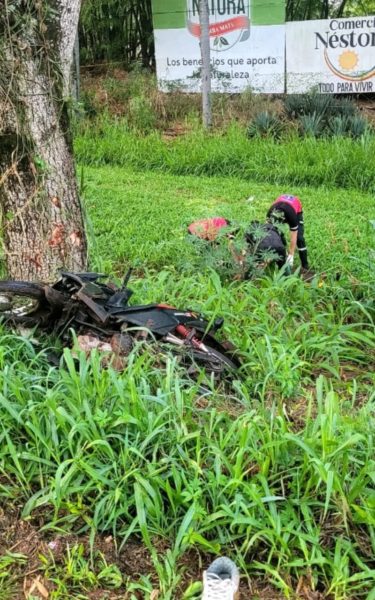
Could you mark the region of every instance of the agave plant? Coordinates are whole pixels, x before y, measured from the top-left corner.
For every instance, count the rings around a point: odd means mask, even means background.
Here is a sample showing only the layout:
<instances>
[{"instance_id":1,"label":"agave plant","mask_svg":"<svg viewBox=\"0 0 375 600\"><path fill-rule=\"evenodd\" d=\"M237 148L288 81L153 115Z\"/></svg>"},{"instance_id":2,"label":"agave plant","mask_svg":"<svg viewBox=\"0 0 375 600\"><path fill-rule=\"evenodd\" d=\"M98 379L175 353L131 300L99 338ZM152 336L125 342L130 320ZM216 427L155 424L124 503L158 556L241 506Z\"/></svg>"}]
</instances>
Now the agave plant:
<instances>
[{"instance_id":1,"label":"agave plant","mask_svg":"<svg viewBox=\"0 0 375 600\"><path fill-rule=\"evenodd\" d=\"M350 124L350 118L342 115L337 115L330 120L328 124L329 129L330 133L334 136L343 136L347 134Z\"/></svg>"},{"instance_id":2,"label":"agave plant","mask_svg":"<svg viewBox=\"0 0 375 600\"><path fill-rule=\"evenodd\" d=\"M327 94L309 93L311 94L293 95L287 96L284 101L284 108L286 115L290 118L297 118L304 115L313 115L314 113L319 116L324 117L330 113L334 105L333 97Z\"/></svg>"},{"instance_id":3,"label":"agave plant","mask_svg":"<svg viewBox=\"0 0 375 600\"><path fill-rule=\"evenodd\" d=\"M334 100L332 96L328 94L322 94L314 93L306 96L306 102L305 115L311 115L315 114L323 119L327 118L332 112L334 104Z\"/></svg>"},{"instance_id":4,"label":"agave plant","mask_svg":"<svg viewBox=\"0 0 375 600\"><path fill-rule=\"evenodd\" d=\"M353 138L358 138L360 137L370 130L370 125L366 118L359 114L348 119L348 131Z\"/></svg>"},{"instance_id":5,"label":"agave plant","mask_svg":"<svg viewBox=\"0 0 375 600\"><path fill-rule=\"evenodd\" d=\"M305 99L305 95L292 94L286 96L284 102L284 109L286 116L293 119L300 115L304 114Z\"/></svg>"},{"instance_id":6,"label":"agave plant","mask_svg":"<svg viewBox=\"0 0 375 600\"><path fill-rule=\"evenodd\" d=\"M262 111L255 117L248 127L247 134L249 138L256 137L272 137L276 138L281 134L282 130L282 124L279 118L274 114L267 111Z\"/></svg>"},{"instance_id":7,"label":"agave plant","mask_svg":"<svg viewBox=\"0 0 375 600\"><path fill-rule=\"evenodd\" d=\"M299 120L299 124L300 132L304 135L312 137L318 137L323 134L324 126L324 122L322 116L314 112L315 113L310 114L302 115Z\"/></svg>"},{"instance_id":8,"label":"agave plant","mask_svg":"<svg viewBox=\"0 0 375 600\"><path fill-rule=\"evenodd\" d=\"M348 98L337 99L333 104L332 109L332 115L340 116L345 117L352 117L358 114L358 109L355 103L352 99Z\"/></svg>"}]
</instances>

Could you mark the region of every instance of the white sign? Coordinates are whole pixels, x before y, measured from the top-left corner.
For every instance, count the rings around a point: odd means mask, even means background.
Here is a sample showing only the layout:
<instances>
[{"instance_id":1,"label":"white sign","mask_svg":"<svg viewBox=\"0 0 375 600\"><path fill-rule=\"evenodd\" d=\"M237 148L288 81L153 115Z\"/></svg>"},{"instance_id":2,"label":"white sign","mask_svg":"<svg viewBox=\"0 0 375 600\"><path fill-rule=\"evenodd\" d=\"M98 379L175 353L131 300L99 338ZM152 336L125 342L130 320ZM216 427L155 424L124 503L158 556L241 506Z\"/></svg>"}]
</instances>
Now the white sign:
<instances>
[{"instance_id":1,"label":"white sign","mask_svg":"<svg viewBox=\"0 0 375 600\"><path fill-rule=\"evenodd\" d=\"M286 28L287 88L287 93L303 93L315 90L320 93L370 93L375 91L375 16L298 22L288 22Z\"/></svg>"},{"instance_id":2,"label":"white sign","mask_svg":"<svg viewBox=\"0 0 375 600\"><path fill-rule=\"evenodd\" d=\"M212 90L222 92L240 92L246 89L261 93L283 93L285 89L285 24L272 20L276 10L283 6L283 0L271 0L268 12L260 14L256 12L260 0L209 0L210 12L211 69ZM162 26L157 25L161 18L161 3L154 0L154 15L156 27L154 32L157 70L157 75L160 89L167 91L175 88L188 92L199 92L201 88L201 80L200 27L197 0L185 0L180 22L175 22L178 15L174 16L173 27L167 17L163 17Z\"/></svg>"}]
</instances>

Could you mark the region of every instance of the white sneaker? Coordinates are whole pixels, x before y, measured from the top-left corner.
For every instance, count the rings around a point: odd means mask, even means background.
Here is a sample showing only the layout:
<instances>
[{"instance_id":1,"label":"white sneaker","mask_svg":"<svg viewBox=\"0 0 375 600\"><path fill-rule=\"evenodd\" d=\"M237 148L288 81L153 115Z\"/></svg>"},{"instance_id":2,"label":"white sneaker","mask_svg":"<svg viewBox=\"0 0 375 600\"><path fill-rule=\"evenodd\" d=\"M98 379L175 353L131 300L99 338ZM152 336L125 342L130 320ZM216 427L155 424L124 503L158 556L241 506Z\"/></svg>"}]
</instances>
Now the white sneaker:
<instances>
[{"instance_id":1,"label":"white sneaker","mask_svg":"<svg viewBox=\"0 0 375 600\"><path fill-rule=\"evenodd\" d=\"M239 581L239 572L233 561L225 557L220 557L213 562L203 574L203 593L202 600L236 600L240 597L238 595Z\"/></svg>"}]
</instances>

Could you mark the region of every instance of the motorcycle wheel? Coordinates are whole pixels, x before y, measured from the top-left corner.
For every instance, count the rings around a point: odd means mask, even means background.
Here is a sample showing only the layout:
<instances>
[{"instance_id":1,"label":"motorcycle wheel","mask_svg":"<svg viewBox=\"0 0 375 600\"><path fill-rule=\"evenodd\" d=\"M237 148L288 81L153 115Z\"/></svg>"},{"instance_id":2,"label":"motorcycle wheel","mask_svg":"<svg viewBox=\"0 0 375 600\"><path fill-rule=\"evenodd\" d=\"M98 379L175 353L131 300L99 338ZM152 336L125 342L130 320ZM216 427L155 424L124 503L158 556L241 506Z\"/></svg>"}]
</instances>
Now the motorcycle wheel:
<instances>
[{"instance_id":1,"label":"motorcycle wheel","mask_svg":"<svg viewBox=\"0 0 375 600\"><path fill-rule=\"evenodd\" d=\"M0 282L0 317L7 322L26 325L31 327L42 323L48 312L43 304L45 298L44 287L40 284L33 283L29 282L5 280Z\"/></svg>"}]
</instances>

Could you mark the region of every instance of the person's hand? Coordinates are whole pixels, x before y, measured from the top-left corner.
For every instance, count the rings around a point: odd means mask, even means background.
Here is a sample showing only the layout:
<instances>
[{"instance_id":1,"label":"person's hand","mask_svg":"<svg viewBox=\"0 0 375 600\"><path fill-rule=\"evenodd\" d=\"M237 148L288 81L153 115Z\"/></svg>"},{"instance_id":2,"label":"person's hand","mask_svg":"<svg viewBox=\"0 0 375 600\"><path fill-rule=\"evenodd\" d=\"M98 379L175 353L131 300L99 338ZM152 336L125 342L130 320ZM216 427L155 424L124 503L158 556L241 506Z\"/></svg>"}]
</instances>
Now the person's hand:
<instances>
[{"instance_id":1,"label":"person's hand","mask_svg":"<svg viewBox=\"0 0 375 600\"><path fill-rule=\"evenodd\" d=\"M294 256L290 254L287 257L286 261L286 265L291 268L293 267L294 260Z\"/></svg>"}]
</instances>

